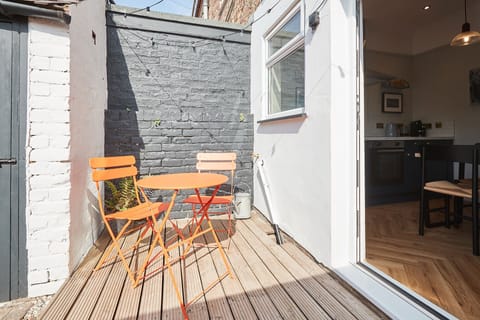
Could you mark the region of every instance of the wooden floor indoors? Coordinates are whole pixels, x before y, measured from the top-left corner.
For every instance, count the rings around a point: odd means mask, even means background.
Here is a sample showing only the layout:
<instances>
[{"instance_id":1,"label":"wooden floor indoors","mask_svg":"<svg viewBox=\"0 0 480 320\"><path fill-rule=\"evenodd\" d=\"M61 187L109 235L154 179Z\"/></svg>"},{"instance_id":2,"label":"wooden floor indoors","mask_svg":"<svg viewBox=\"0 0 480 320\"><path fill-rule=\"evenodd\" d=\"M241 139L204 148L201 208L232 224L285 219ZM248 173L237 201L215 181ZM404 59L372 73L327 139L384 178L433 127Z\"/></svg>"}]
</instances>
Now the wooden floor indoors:
<instances>
[{"instance_id":1,"label":"wooden floor indoors","mask_svg":"<svg viewBox=\"0 0 480 320\"><path fill-rule=\"evenodd\" d=\"M227 254L234 271L235 279L225 278L188 309L190 319L366 319L385 319L386 316L365 300L323 266L318 264L292 241L287 239L286 243L281 246L276 244L269 224L257 213L250 219L236 221L235 233ZM91 272L108 242L106 237L101 237L95 248L93 248L80 266L57 294L43 314L42 319L182 319L181 312L173 292L173 288L166 273L158 273L146 280L133 290L125 272L119 262L95 272ZM186 258L184 269L177 263L175 267L178 275L183 271L187 280L187 291L191 297L201 290L204 283L209 283L225 270L220 258L218 250L203 246L199 246L194 253ZM224 224L224 220L215 220L216 224ZM227 246L227 240L223 239L223 244ZM208 238L203 240L211 242Z\"/></svg>"},{"instance_id":2,"label":"wooden floor indoors","mask_svg":"<svg viewBox=\"0 0 480 320\"><path fill-rule=\"evenodd\" d=\"M480 257L472 256L471 235L471 221L464 221L458 228L452 227L448 228L444 227L426 228L424 237L418 236L418 214L419 208L418 201L369 207L366 211L366 248L367 262L371 264L450 313L461 319L480 319Z\"/></svg>"}]
</instances>

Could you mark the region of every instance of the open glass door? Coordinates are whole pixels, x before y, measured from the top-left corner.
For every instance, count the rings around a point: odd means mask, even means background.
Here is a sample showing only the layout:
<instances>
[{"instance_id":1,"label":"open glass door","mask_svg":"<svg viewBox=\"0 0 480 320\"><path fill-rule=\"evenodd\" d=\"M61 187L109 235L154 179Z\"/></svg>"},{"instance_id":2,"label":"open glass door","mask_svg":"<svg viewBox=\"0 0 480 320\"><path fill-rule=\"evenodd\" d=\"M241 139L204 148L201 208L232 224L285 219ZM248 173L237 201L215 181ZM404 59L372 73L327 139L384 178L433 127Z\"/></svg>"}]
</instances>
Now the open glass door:
<instances>
[{"instance_id":1,"label":"open glass door","mask_svg":"<svg viewBox=\"0 0 480 320\"><path fill-rule=\"evenodd\" d=\"M430 218L440 226L427 228L424 236L418 235L419 207L422 146L430 144L473 144L479 141L478 120L480 115L469 101L468 90L472 85L468 75L476 74L480 60L480 46L450 47L450 41L463 21L465 13L480 13L480 4L472 1L469 7L464 7L464 2L451 2L437 3L433 6L424 6L413 0L389 2L387 6L376 0L358 0L357 99L358 201L358 234L357 255L359 264L387 285L437 317L480 318L480 280L471 276L480 270L480 258L472 255L470 209L464 207L462 220L454 227L441 223L446 219L458 219L440 210L432 213ZM431 208L442 207L444 199L438 198L428 203ZM476 125L467 118L477 117Z\"/></svg>"}]
</instances>

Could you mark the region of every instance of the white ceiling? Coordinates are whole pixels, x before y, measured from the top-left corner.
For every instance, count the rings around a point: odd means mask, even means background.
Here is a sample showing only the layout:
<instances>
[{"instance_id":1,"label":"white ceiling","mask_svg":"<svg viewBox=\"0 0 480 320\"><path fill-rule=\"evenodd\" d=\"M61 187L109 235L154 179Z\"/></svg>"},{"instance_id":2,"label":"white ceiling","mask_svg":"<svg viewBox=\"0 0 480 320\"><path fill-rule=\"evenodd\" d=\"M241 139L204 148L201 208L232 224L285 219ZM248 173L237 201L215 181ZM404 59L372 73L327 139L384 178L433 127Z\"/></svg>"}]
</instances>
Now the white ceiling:
<instances>
[{"instance_id":1,"label":"white ceiling","mask_svg":"<svg viewBox=\"0 0 480 320\"><path fill-rule=\"evenodd\" d=\"M394 52L406 54L414 54L419 52L428 50L429 48L418 49L419 35L425 36L427 29L429 33L436 32L441 34L432 36L442 37L442 45L447 45L450 39L457 33L461 31L461 27L464 21L464 0L362 0L365 25L365 37L368 43L372 44L374 50ZM471 22L473 29L480 24L480 17L477 13L477 9L480 1L476 0L467 0L467 13L468 21ZM423 10L423 7L427 4L431 6L431 10ZM385 43L385 50L382 50L382 43ZM392 39L396 39L396 43L392 45ZM441 45L438 42L436 46Z\"/></svg>"},{"instance_id":2,"label":"white ceiling","mask_svg":"<svg viewBox=\"0 0 480 320\"><path fill-rule=\"evenodd\" d=\"M388 26L391 28L400 28L405 32L411 33L416 28L430 24L435 21L443 18L455 12L459 11L463 13L463 0L363 0L364 14L365 20L373 26L383 27ZM423 7L427 4L431 6L431 10L423 10ZM460 26L463 21L459 21ZM473 3L474 0L469 1ZM468 9L468 0L467 7Z\"/></svg>"}]
</instances>

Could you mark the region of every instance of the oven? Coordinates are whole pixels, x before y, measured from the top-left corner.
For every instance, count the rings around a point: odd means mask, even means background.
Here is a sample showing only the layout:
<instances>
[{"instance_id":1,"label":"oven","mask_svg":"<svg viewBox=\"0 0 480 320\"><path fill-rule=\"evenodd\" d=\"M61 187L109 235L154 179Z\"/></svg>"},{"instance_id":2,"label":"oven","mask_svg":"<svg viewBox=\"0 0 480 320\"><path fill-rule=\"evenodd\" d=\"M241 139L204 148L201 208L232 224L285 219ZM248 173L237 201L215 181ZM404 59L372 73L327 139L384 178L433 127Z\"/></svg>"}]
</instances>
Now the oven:
<instances>
[{"instance_id":1,"label":"oven","mask_svg":"<svg viewBox=\"0 0 480 320\"><path fill-rule=\"evenodd\" d=\"M405 169L405 150L404 141L375 141L371 146L370 151L370 163L371 169L370 174L371 184L374 186L401 185L404 183Z\"/></svg>"},{"instance_id":2,"label":"oven","mask_svg":"<svg viewBox=\"0 0 480 320\"><path fill-rule=\"evenodd\" d=\"M376 140L374 141L367 141L366 145L367 149L366 156L366 197L367 205L394 202L401 200L408 187L407 174L407 155L405 147L405 141L399 140Z\"/></svg>"}]
</instances>

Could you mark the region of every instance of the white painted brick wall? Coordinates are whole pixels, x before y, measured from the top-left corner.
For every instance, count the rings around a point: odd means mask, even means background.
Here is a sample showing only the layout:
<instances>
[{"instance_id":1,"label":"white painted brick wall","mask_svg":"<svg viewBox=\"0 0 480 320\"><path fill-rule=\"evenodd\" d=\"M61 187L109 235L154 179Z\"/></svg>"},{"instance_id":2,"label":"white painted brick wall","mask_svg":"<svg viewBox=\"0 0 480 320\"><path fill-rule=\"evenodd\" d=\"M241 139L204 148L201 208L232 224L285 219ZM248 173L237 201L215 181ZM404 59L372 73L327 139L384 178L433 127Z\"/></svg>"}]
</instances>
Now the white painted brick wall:
<instances>
[{"instance_id":1,"label":"white painted brick wall","mask_svg":"<svg viewBox=\"0 0 480 320\"><path fill-rule=\"evenodd\" d=\"M41 283L39 284L35 283L31 283L29 286L29 296L33 297L38 296L44 295L51 294L58 291L62 284L64 283L65 279L61 279L56 281L50 280L46 283Z\"/></svg>"},{"instance_id":2,"label":"white painted brick wall","mask_svg":"<svg viewBox=\"0 0 480 320\"><path fill-rule=\"evenodd\" d=\"M69 275L69 239L70 217L70 173L71 169L70 154L70 46L68 27L62 24L40 19L30 18L29 23L29 82L27 140L27 239L28 261L28 296L35 296L55 293Z\"/></svg>"}]
</instances>

